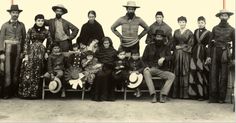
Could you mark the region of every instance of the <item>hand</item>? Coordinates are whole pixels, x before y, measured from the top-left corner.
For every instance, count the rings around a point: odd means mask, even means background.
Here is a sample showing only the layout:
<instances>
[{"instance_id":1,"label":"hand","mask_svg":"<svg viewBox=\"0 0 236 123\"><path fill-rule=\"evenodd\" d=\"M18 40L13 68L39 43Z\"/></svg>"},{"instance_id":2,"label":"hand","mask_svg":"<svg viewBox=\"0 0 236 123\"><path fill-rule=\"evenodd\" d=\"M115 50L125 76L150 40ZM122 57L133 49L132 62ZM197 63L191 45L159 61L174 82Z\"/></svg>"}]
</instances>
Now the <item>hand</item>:
<instances>
[{"instance_id":1,"label":"hand","mask_svg":"<svg viewBox=\"0 0 236 123\"><path fill-rule=\"evenodd\" d=\"M211 58L209 57L208 56L205 62L205 64L210 64L211 62Z\"/></svg>"},{"instance_id":2,"label":"hand","mask_svg":"<svg viewBox=\"0 0 236 123\"><path fill-rule=\"evenodd\" d=\"M28 61L29 57L28 59L28 55L24 55L26 56L23 58L23 61Z\"/></svg>"},{"instance_id":3,"label":"hand","mask_svg":"<svg viewBox=\"0 0 236 123\"><path fill-rule=\"evenodd\" d=\"M3 54L0 55L0 60L5 60L5 55Z\"/></svg>"},{"instance_id":4,"label":"hand","mask_svg":"<svg viewBox=\"0 0 236 123\"><path fill-rule=\"evenodd\" d=\"M158 65L161 66L162 66L165 59L166 58L162 57L158 60Z\"/></svg>"},{"instance_id":5,"label":"hand","mask_svg":"<svg viewBox=\"0 0 236 123\"><path fill-rule=\"evenodd\" d=\"M181 49L181 46L178 46L177 44L176 49Z\"/></svg>"},{"instance_id":6,"label":"hand","mask_svg":"<svg viewBox=\"0 0 236 123\"><path fill-rule=\"evenodd\" d=\"M45 53L44 58L47 59L48 59L48 53Z\"/></svg>"}]
</instances>

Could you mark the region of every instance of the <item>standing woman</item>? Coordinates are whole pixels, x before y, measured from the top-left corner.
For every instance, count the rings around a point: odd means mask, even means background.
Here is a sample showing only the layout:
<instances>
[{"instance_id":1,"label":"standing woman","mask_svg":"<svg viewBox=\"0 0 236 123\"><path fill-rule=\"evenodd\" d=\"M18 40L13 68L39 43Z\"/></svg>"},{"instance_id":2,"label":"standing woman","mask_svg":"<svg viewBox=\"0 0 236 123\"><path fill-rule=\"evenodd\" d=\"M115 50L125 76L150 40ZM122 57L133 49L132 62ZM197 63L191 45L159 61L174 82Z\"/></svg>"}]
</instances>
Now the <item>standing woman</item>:
<instances>
[{"instance_id":1,"label":"standing woman","mask_svg":"<svg viewBox=\"0 0 236 123\"><path fill-rule=\"evenodd\" d=\"M49 31L45 28L44 23L44 16L41 14L39 14L35 16L35 23L33 27L28 30L26 38L23 49L23 52L25 56L22 63L21 67L20 80L18 93L20 98L38 98L40 93L41 87L40 89L41 85L40 77L43 73L44 63L44 59L46 55L45 53L50 51L50 45L52 41L51 38ZM45 39L47 39L46 48L43 44L43 43Z\"/></svg>"},{"instance_id":2,"label":"standing woman","mask_svg":"<svg viewBox=\"0 0 236 123\"><path fill-rule=\"evenodd\" d=\"M190 61L191 51L193 43L193 33L188 29L186 28L187 18L182 16L178 18L178 24L180 25L180 29L175 30L174 35L173 45L174 51L174 59L173 63L174 67L174 73L176 76L176 78L173 84L173 97L176 98L182 98L186 99L189 98L189 92L188 94L189 88L189 81L190 65Z\"/></svg>"},{"instance_id":3,"label":"standing woman","mask_svg":"<svg viewBox=\"0 0 236 123\"><path fill-rule=\"evenodd\" d=\"M208 99L208 92L209 84L208 86L209 76L209 70L208 65L205 64L207 56L207 52L209 55L208 45L210 42L211 36L211 32L209 31L205 28L206 22L205 18L203 16L199 16L197 22L198 20L198 26L199 28L194 31L194 43L192 51L192 55L190 65L190 71L191 69L189 82L191 86L192 88L193 86L193 92L191 96L199 100L200 101Z\"/></svg>"},{"instance_id":4,"label":"standing woman","mask_svg":"<svg viewBox=\"0 0 236 123\"><path fill-rule=\"evenodd\" d=\"M95 57L99 59L97 60L104 65L103 66L102 70L97 73L96 75L92 89L92 100L97 101L107 100L109 101L114 100L113 94L114 88L114 83L112 83L111 78L112 80L111 75L114 67L114 63L116 56L116 51L113 46L112 40L108 37L104 37L101 42L103 45L98 50L95 54Z\"/></svg>"},{"instance_id":5,"label":"standing woman","mask_svg":"<svg viewBox=\"0 0 236 123\"><path fill-rule=\"evenodd\" d=\"M88 22L83 25L81 31L81 32L78 38L77 39L77 44L80 44L81 43L87 46L89 46L92 41L94 40L98 40L99 47L100 46L102 45L101 41L104 36L104 34L102 26L95 20L96 16L96 12L92 10L88 12L88 18L89 18Z\"/></svg>"}]
</instances>

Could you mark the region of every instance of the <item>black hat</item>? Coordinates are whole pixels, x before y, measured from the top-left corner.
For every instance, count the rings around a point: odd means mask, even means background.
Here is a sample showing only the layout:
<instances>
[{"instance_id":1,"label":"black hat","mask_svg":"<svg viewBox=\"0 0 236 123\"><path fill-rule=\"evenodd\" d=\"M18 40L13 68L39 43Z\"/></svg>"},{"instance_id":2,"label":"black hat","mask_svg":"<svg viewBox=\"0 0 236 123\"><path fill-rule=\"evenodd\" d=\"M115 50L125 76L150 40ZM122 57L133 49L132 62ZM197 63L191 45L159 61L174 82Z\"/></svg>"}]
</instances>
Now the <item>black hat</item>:
<instances>
[{"instance_id":1,"label":"black hat","mask_svg":"<svg viewBox=\"0 0 236 123\"><path fill-rule=\"evenodd\" d=\"M163 30L156 30L154 34L156 37L156 35L160 35L164 37L166 37L166 35L165 35Z\"/></svg>"},{"instance_id":2,"label":"black hat","mask_svg":"<svg viewBox=\"0 0 236 123\"><path fill-rule=\"evenodd\" d=\"M10 10L7 10L7 12L15 11L22 12L24 10L20 10L18 7L18 5L11 5Z\"/></svg>"}]
</instances>

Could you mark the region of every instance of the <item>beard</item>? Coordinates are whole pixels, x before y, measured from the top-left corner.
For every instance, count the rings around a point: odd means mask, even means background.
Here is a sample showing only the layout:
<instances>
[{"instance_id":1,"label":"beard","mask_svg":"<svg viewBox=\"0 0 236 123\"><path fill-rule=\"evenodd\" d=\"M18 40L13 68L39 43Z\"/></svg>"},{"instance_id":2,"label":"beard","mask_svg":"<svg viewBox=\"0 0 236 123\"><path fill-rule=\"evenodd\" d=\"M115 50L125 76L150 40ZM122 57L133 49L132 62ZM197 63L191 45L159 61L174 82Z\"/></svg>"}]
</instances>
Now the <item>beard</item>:
<instances>
[{"instance_id":1,"label":"beard","mask_svg":"<svg viewBox=\"0 0 236 123\"><path fill-rule=\"evenodd\" d=\"M126 15L128 16L128 20L133 19L133 18L135 15L135 13L127 13Z\"/></svg>"},{"instance_id":2,"label":"beard","mask_svg":"<svg viewBox=\"0 0 236 123\"><path fill-rule=\"evenodd\" d=\"M222 24L226 24L227 22L227 20L226 19L222 19L221 22Z\"/></svg>"},{"instance_id":3,"label":"beard","mask_svg":"<svg viewBox=\"0 0 236 123\"><path fill-rule=\"evenodd\" d=\"M56 14L56 18L59 19L60 19L62 15L60 14Z\"/></svg>"}]
</instances>

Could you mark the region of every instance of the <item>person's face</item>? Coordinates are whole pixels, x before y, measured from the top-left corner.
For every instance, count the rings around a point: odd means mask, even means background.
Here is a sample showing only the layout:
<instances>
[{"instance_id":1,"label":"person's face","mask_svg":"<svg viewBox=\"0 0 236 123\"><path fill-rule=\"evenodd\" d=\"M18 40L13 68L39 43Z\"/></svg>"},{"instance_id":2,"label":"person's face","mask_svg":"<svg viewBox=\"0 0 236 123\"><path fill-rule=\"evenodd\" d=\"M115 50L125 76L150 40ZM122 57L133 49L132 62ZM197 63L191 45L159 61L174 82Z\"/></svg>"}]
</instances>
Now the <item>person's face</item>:
<instances>
[{"instance_id":1,"label":"person's face","mask_svg":"<svg viewBox=\"0 0 236 123\"><path fill-rule=\"evenodd\" d=\"M63 14L64 13L62 9L59 8L55 10L55 13L57 18L61 18L61 17Z\"/></svg>"},{"instance_id":2,"label":"person's face","mask_svg":"<svg viewBox=\"0 0 236 123\"><path fill-rule=\"evenodd\" d=\"M73 47L73 51L78 51L78 47Z\"/></svg>"},{"instance_id":3,"label":"person's face","mask_svg":"<svg viewBox=\"0 0 236 123\"><path fill-rule=\"evenodd\" d=\"M56 53L60 52L60 47L58 46L54 46L53 48L53 52Z\"/></svg>"},{"instance_id":4,"label":"person's face","mask_svg":"<svg viewBox=\"0 0 236 123\"><path fill-rule=\"evenodd\" d=\"M87 46L82 43L80 43L80 48L82 49L87 48L85 47Z\"/></svg>"},{"instance_id":5,"label":"person's face","mask_svg":"<svg viewBox=\"0 0 236 123\"><path fill-rule=\"evenodd\" d=\"M107 40L106 40L103 42L104 48L109 48L110 44L111 43Z\"/></svg>"},{"instance_id":6,"label":"person's face","mask_svg":"<svg viewBox=\"0 0 236 123\"><path fill-rule=\"evenodd\" d=\"M126 55L125 51L121 52L116 56L120 59L123 60L126 56Z\"/></svg>"},{"instance_id":7,"label":"person's face","mask_svg":"<svg viewBox=\"0 0 236 123\"><path fill-rule=\"evenodd\" d=\"M90 23L94 23L95 18L96 18L94 14L90 13L88 16L89 20Z\"/></svg>"},{"instance_id":8,"label":"person's face","mask_svg":"<svg viewBox=\"0 0 236 123\"><path fill-rule=\"evenodd\" d=\"M131 54L133 55L131 56L133 60L138 60L140 56L139 57L139 53L133 53L135 54Z\"/></svg>"},{"instance_id":9,"label":"person's face","mask_svg":"<svg viewBox=\"0 0 236 123\"><path fill-rule=\"evenodd\" d=\"M136 8L132 7L127 7L127 12L130 13L135 13Z\"/></svg>"},{"instance_id":10,"label":"person's face","mask_svg":"<svg viewBox=\"0 0 236 123\"><path fill-rule=\"evenodd\" d=\"M201 20L199 21L198 22L198 27L200 28L204 28L206 24L205 21Z\"/></svg>"},{"instance_id":11,"label":"person's face","mask_svg":"<svg viewBox=\"0 0 236 123\"><path fill-rule=\"evenodd\" d=\"M86 57L88 60L92 60L93 59L93 55L88 55Z\"/></svg>"},{"instance_id":12,"label":"person's face","mask_svg":"<svg viewBox=\"0 0 236 123\"><path fill-rule=\"evenodd\" d=\"M219 18L222 20L226 20L226 21L229 19L229 15L225 13L223 14L221 14Z\"/></svg>"},{"instance_id":13,"label":"person's face","mask_svg":"<svg viewBox=\"0 0 236 123\"><path fill-rule=\"evenodd\" d=\"M182 20L180 21L178 21L178 23L181 29L185 28L186 26L186 21Z\"/></svg>"},{"instance_id":14,"label":"person's face","mask_svg":"<svg viewBox=\"0 0 236 123\"><path fill-rule=\"evenodd\" d=\"M42 27L44 24L44 19L37 19L35 22L35 23L38 27Z\"/></svg>"},{"instance_id":15,"label":"person's face","mask_svg":"<svg viewBox=\"0 0 236 123\"><path fill-rule=\"evenodd\" d=\"M17 20L19 16L19 11L11 11L10 13L12 21L13 20Z\"/></svg>"},{"instance_id":16,"label":"person's face","mask_svg":"<svg viewBox=\"0 0 236 123\"><path fill-rule=\"evenodd\" d=\"M161 15L157 15L156 18L156 22L158 23L162 23L163 21L163 16Z\"/></svg>"}]
</instances>

